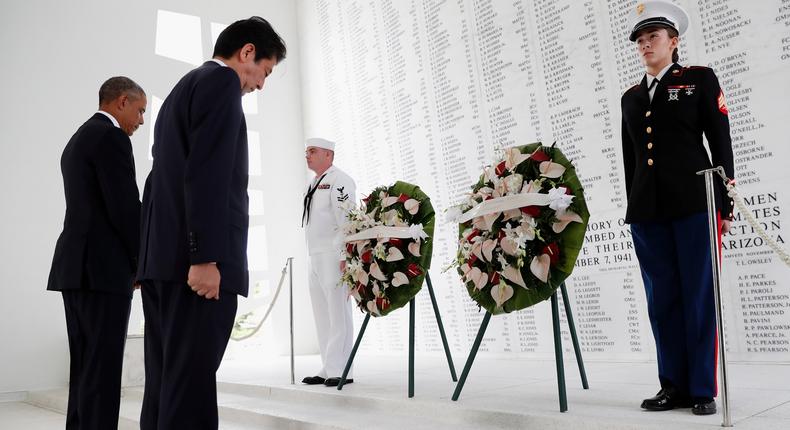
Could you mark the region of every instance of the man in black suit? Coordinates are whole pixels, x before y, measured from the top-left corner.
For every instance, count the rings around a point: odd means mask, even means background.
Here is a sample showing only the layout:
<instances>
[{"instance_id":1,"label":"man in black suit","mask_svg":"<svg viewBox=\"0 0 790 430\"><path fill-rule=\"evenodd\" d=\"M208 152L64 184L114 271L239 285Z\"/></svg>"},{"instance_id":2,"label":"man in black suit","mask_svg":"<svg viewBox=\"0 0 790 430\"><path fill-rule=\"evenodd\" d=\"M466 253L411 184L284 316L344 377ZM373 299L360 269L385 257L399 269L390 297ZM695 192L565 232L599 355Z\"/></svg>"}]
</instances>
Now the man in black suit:
<instances>
[{"instance_id":1,"label":"man in black suit","mask_svg":"<svg viewBox=\"0 0 790 430\"><path fill-rule=\"evenodd\" d=\"M715 73L708 67L681 67L678 63L677 45L690 20L685 11L673 3L653 0L637 4L633 9L630 41L634 41L647 72L640 83L625 92L622 98L622 142L628 203L625 222L630 223L636 253L644 282L652 331L656 342L658 373L661 389L656 396L643 400L641 408L653 411L665 411L675 408L690 407L695 415L715 414L717 351L715 312L706 195L704 179L695 172L717 166L723 166L728 177L733 178L734 168L727 106ZM720 183L716 190L720 232L726 233L731 225L733 202L727 198L724 185ZM711 157L703 146L703 134L707 139Z\"/></svg>"},{"instance_id":2,"label":"man in black suit","mask_svg":"<svg viewBox=\"0 0 790 430\"><path fill-rule=\"evenodd\" d=\"M232 23L218 37L212 59L188 73L178 82L162 105L155 125L152 170L146 181L143 201L139 277L143 283L142 292L145 317L145 353L146 379L141 421L141 430L216 429L218 425L216 394L216 374L232 330L237 306L237 295L247 296L248 278L246 254L248 222L248 155L246 125L241 104L241 95L263 88L265 79L285 56L286 46L269 23L258 16Z\"/></svg>"},{"instance_id":3,"label":"man in black suit","mask_svg":"<svg viewBox=\"0 0 790 430\"><path fill-rule=\"evenodd\" d=\"M61 167L64 183L66 210L63 231L57 241L47 289L62 292L64 303L70 354L69 396L66 429L117 429L118 422L123 354L136 269L139 239L140 204L130 137L142 123L147 101L143 89L127 77L113 77L102 85L99 92L99 111L80 127L67 144L61 158Z\"/></svg>"}]
</instances>

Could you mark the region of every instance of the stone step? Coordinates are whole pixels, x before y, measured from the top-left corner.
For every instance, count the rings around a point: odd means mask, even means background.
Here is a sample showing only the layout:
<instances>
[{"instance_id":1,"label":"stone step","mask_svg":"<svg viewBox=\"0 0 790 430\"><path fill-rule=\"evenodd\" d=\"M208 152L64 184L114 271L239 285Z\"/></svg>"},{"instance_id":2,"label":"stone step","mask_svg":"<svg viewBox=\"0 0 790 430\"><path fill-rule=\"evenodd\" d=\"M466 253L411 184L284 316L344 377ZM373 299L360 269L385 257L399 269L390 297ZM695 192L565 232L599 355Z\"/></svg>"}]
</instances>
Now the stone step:
<instances>
[{"instance_id":1,"label":"stone step","mask_svg":"<svg viewBox=\"0 0 790 430\"><path fill-rule=\"evenodd\" d=\"M352 385L342 391L331 389L314 390L300 386L270 386L233 383L218 383L218 396L220 429L231 430L271 429L284 430L357 430L382 429L434 430L439 429L478 430L482 428L509 430L522 429L553 429L628 430L665 428L660 424L651 425L644 422L625 422L616 418L591 420L587 417L570 414L533 414L479 409L444 399L397 399L380 397L369 393L354 394ZM143 394L143 387L128 387L123 390L119 423L119 430L139 429L139 416ZM57 389L30 393L26 401L32 405L65 414L67 401L67 389ZM695 426L681 428L700 428Z\"/></svg>"}]
</instances>

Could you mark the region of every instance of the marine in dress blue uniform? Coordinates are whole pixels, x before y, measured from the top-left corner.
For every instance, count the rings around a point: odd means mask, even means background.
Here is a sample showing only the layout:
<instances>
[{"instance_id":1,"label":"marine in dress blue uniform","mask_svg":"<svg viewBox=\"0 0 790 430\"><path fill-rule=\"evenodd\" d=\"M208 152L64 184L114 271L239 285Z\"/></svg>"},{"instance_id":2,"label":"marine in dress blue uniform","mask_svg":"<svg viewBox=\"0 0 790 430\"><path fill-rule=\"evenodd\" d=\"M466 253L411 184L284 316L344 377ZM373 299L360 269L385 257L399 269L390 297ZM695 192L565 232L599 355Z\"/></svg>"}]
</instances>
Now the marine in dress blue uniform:
<instances>
[{"instance_id":1,"label":"marine in dress blue uniform","mask_svg":"<svg viewBox=\"0 0 790 430\"><path fill-rule=\"evenodd\" d=\"M714 71L707 67L677 65L677 37L689 26L686 11L673 4L661 1L639 3L631 13L632 31L629 39L635 42L648 71L640 82L622 95L622 145L628 203L625 221L630 225L646 293L651 328L656 342L658 373L661 389L657 395L642 402L643 409L658 411L690 406L694 414L705 415L717 412L713 398L717 395L717 339L710 255L707 208L704 179L695 172L715 166L723 166L728 177L735 176L726 101ZM732 216L733 206L722 184L717 190L717 207L727 229ZM709 143L710 157L703 144L703 134ZM660 57L670 52L673 58L661 62Z\"/></svg>"}]
</instances>

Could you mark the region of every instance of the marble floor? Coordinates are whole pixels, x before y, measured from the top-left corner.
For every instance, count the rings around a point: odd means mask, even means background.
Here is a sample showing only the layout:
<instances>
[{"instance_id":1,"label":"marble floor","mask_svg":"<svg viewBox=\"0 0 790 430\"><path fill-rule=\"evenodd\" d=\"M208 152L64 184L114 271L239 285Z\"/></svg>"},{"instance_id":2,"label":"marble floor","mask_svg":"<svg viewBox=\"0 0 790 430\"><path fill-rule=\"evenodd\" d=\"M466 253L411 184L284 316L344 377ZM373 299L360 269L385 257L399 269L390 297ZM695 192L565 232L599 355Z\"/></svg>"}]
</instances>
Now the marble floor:
<instances>
[{"instance_id":1,"label":"marble floor","mask_svg":"<svg viewBox=\"0 0 790 430\"><path fill-rule=\"evenodd\" d=\"M355 364L354 382L341 391L323 386L304 386L298 382L318 368L317 356L301 356L296 359L296 385L290 385L290 364L287 357L249 357L243 360L225 360L218 374L221 428L231 430L254 429L482 429L711 429L721 427L721 414L698 418L685 409L656 413L639 410L639 402L656 391L654 363L586 362L590 390L583 390L575 362L568 359L565 364L568 390L569 412L559 413L554 361L497 358L481 355L475 363L458 402L449 400L455 385L451 380L446 362L442 355L417 355L415 369L415 397L407 399L407 361L405 356L370 356L360 355ZM729 366L731 415L736 429L790 429L790 365L733 363ZM0 403L0 429L44 430L63 428L66 393L63 388L28 394L26 401ZM142 393L141 387L126 387L122 401L120 429L135 429ZM459 375L463 357L456 358Z\"/></svg>"}]
</instances>

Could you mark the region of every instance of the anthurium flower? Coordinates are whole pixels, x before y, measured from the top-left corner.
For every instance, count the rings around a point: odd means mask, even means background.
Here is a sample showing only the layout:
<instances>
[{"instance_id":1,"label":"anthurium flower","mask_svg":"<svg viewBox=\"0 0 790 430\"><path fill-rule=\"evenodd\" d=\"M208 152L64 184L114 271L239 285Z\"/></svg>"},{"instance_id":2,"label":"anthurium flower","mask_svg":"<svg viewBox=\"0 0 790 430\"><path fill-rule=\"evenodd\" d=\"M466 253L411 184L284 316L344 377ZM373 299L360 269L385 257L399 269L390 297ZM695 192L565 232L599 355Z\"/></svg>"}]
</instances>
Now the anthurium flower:
<instances>
[{"instance_id":1,"label":"anthurium flower","mask_svg":"<svg viewBox=\"0 0 790 430\"><path fill-rule=\"evenodd\" d=\"M502 282L503 283L495 284L491 289L491 295L499 308L508 300L513 297L514 293L513 288L506 283Z\"/></svg>"},{"instance_id":2,"label":"anthurium flower","mask_svg":"<svg viewBox=\"0 0 790 430\"><path fill-rule=\"evenodd\" d=\"M389 238L388 243L393 246L400 248L403 242L402 239L398 238Z\"/></svg>"},{"instance_id":3,"label":"anthurium flower","mask_svg":"<svg viewBox=\"0 0 790 430\"><path fill-rule=\"evenodd\" d=\"M393 274L393 278L391 283L393 287L399 287L397 286L405 285L409 283L409 279L408 278L404 273L400 272L396 272Z\"/></svg>"},{"instance_id":4,"label":"anthurium flower","mask_svg":"<svg viewBox=\"0 0 790 430\"><path fill-rule=\"evenodd\" d=\"M531 154L530 153L530 158L537 162L542 162L550 160L550 157L543 151L541 146L537 146L539 147Z\"/></svg>"},{"instance_id":5,"label":"anthurium flower","mask_svg":"<svg viewBox=\"0 0 790 430\"><path fill-rule=\"evenodd\" d=\"M549 178L559 178L565 172L566 168L560 164L549 161L545 161L540 163L539 168L541 176Z\"/></svg>"},{"instance_id":6,"label":"anthurium flower","mask_svg":"<svg viewBox=\"0 0 790 430\"><path fill-rule=\"evenodd\" d=\"M552 224L552 229L555 233L559 233L563 231L567 226L571 222L583 223L582 218L577 214L571 211L563 211L556 214L557 221Z\"/></svg>"},{"instance_id":7,"label":"anthurium flower","mask_svg":"<svg viewBox=\"0 0 790 430\"><path fill-rule=\"evenodd\" d=\"M497 240L488 239L482 243L482 253L485 261L492 262L492 254L497 244Z\"/></svg>"},{"instance_id":8,"label":"anthurium flower","mask_svg":"<svg viewBox=\"0 0 790 430\"><path fill-rule=\"evenodd\" d=\"M399 261L404 259L404 256L400 250L396 247L390 247L388 251L388 252L386 260L388 262L392 262Z\"/></svg>"},{"instance_id":9,"label":"anthurium flower","mask_svg":"<svg viewBox=\"0 0 790 430\"><path fill-rule=\"evenodd\" d=\"M351 276L353 280L364 285L367 285L369 278L367 272L363 268L361 264L360 264L352 268L346 267L351 272Z\"/></svg>"},{"instance_id":10,"label":"anthurium flower","mask_svg":"<svg viewBox=\"0 0 790 430\"><path fill-rule=\"evenodd\" d=\"M482 240L478 240L473 243L472 248L472 254L477 258L481 260L486 261L485 260L482 254L482 246L483 242Z\"/></svg>"},{"instance_id":11,"label":"anthurium flower","mask_svg":"<svg viewBox=\"0 0 790 430\"><path fill-rule=\"evenodd\" d=\"M388 211L381 214L381 221L387 226L397 226L401 224L397 210L393 209Z\"/></svg>"},{"instance_id":12,"label":"anthurium flower","mask_svg":"<svg viewBox=\"0 0 790 430\"><path fill-rule=\"evenodd\" d=\"M548 278L551 261L551 257L547 254L543 254L533 258L530 264L530 271L540 280L545 283L548 281Z\"/></svg>"},{"instance_id":13,"label":"anthurium flower","mask_svg":"<svg viewBox=\"0 0 790 430\"><path fill-rule=\"evenodd\" d=\"M402 203L403 203L410 199L408 198L410 197L405 194L401 193L398 197L397 202Z\"/></svg>"},{"instance_id":14,"label":"anthurium flower","mask_svg":"<svg viewBox=\"0 0 790 430\"><path fill-rule=\"evenodd\" d=\"M494 190L492 187L484 186L486 187L481 187L477 192L479 196L482 200L484 200L488 197L489 197L493 194Z\"/></svg>"},{"instance_id":15,"label":"anthurium flower","mask_svg":"<svg viewBox=\"0 0 790 430\"><path fill-rule=\"evenodd\" d=\"M410 263L408 266L407 270L407 274L412 277L415 277L420 275L423 273L421 269L418 265L414 263Z\"/></svg>"},{"instance_id":16,"label":"anthurium flower","mask_svg":"<svg viewBox=\"0 0 790 430\"><path fill-rule=\"evenodd\" d=\"M541 207L539 206L526 206L521 208L520 207L521 212L534 218L534 217L538 217L540 215Z\"/></svg>"},{"instance_id":17,"label":"anthurium flower","mask_svg":"<svg viewBox=\"0 0 790 430\"><path fill-rule=\"evenodd\" d=\"M354 248L354 244L352 243L347 243L346 246L346 252L348 255L352 255L353 253Z\"/></svg>"},{"instance_id":18,"label":"anthurium flower","mask_svg":"<svg viewBox=\"0 0 790 430\"><path fill-rule=\"evenodd\" d=\"M528 182L523 182L522 188L520 192L523 193L536 193L540 192L541 187L541 183L539 181L531 180Z\"/></svg>"},{"instance_id":19,"label":"anthurium flower","mask_svg":"<svg viewBox=\"0 0 790 430\"><path fill-rule=\"evenodd\" d=\"M375 300L377 308L382 312L386 311L390 306L390 302L387 298L379 297L375 299Z\"/></svg>"},{"instance_id":20,"label":"anthurium flower","mask_svg":"<svg viewBox=\"0 0 790 430\"><path fill-rule=\"evenodd\" d=\"M518 234L520 239L523 237L524 240L534 240L536 235L537 222L533 217L526 215L522 219L520 225L516 230Z\"/></svg>"},{"instance_id":21,"label":"anthurium flower","mask_svg":"<svg viewBox=\"0 0 790 430\"><path fill-rule=\"evenodd\" d=\"M413 199L409 199L404 202L404 207L411 215L415 215L418 213L419 209L419 203L417 200Z\"/></svg>"},{"instance_id":22,"label":"anthurium flower","mask_svg":"<svg viewBox=\"0 0 790 430\"><path fill-rule=\"evenodd\" d=\"M392 205L397 202L398 202L398 197L391 196L383 199L382 198L382 202L381 207L384 208L388 207Z\"/></svg>"},{"instance_id":23,"label":"anthurium flower","mask_svg":"<svg viewBox=\"0 0 790 430\"><path fill-rule=\"evenodd\" d=\"M366 307L370 313L380 316L381 315L375 301L371 300L367 302Z\"/></svg>"},{"instance_id":24,"label":"anthurium flower","mask_svg":"<svg viewBox=\"0 0 790 430\"><path fill-rule=\"evenodd\" d=\"M360 256L360 258L365 264L369 264L371 263L373 258L372 254L372 250L368 249Z\"/></svg>"},{"instance_id":25,"label":"anthurium flower","mask_svg":"<svg viewBox=\"0 0 790 430\"><path fill-rule=\"evenodd\" d=\"M373 262L370 267L370 275L377 279L381 281L386 281L387 279L376 262Z\"/></svg>"},{"instance_id":26,"label":"anthurium flower","mask_svg":"<svg viewBox=\"0 0 790 430\"><path fill-rule=\"evenodd\" d=\"M361 300L362 296L364 293L364 289L363 291L362 289L363 293L360 293L360 287L364 288L365 287L360 285L362 284L357 284L357 287L355 288L350 289L349 294L350 296L354 297L355 300L359 302Z\"/></svg>"},{"instance_id":27,"label":"anthurium flower","mask_svg":"<svg viewBox=\"0 0 790 430\"><path fill-rule=\"evenodd\" d=\"M503 277L508 280L526 289L527 287L522 277L520 269L512 265L507 265L501 273Z\"/></svg>"},{"instance_id":28,"label":"anthurium flower","mask_svg":"<svg viewBox=\"0 0 790 430\"><path fill-rule=\"evenodd\" d=\"M496 166L495 171L496 175L501 177L505 172L506 170L506 163L507 162L503 161Z\"/></svg>"},{"instance_id":29,"label":"anthurium flower","mask_svg":"<svg viewBox=\"0 0 790 430\"><path fill-rule=\"evenodd\" d=\"M489 231L492 229L493 225L496 220L501 214L501 212L495 212L497 213L487 214L482 217L482 218L484 222L485 230Z\"/></svg>"},{"instance_id":30,"label":"anthurium flower","mask_svg":"<svg viewBox=\"0 0 790 430\"><path fill-rule=\"evenodd\" d=\"M516 219L520 218L522 213L519 209L511 209L503 212L503 220L501 221L505 222Z\"/></svg>"},{"instance_id":31,"label":"anthurium flower","mask_svg":"<svg viewBox=\"0 0 790 430\"><path fill-rule=\"evenodd\" d=\"M513 256L517 254L519 247L515 239L509 237L505 237L500 241L500 245L503 251L507 254Z\"/></svg>"},{"instance_id":32,"label":"anthurium flower","mask_svg":"<svg viewBox=\"0 0 790 430\"><path fill-rule=\"evenodd\" d=\"M505 154L505 161L507 169L512 171L520 164L530 158L530 155L521 153L520 149L516 148L509 148Z\"/></svg>"},{"instance_id":33,"label":"anthurium flower","mask_svg":"<svg viewBox=\"0 0 790 430\"><path fill-rule=\"evenodd\" d=\"M487 284L488 278L488 274L483 272L477 267L473 267L467 274L467 281L471 281L474 285L475 289L480 290L484 288Z\"/></svg>"},{"instance_id":34,"label":"anthurium flower","mask_svg":"<svg viewBox=\"0 0 790 430\"><path fill-rule=\"evenodd\" d=\"M413 256L417 256L417 257L421 256L420 253L420 248L421 246L419 238L417 241L411 242L408 246L408 250Z\"/></svg>"},{"instance_id":35,"label":"anthurium flower","mask_svg":"<svg viewBox=\"0 0 790 430\"><path fill-rule=\"evenodd\" d=\"M545 246L541 252L546 255L549 255L550 259L550 264L553 265L558 262L560 256L560 252L558 244L553 242Z\"/></svg>"},{"instance_id":36,"label":"anthurium flower","mask_svg":"<svg viewBox=\"0 0 790 430\"><path fill-rule=\"evenodd\" d=\"M494 272L489 273L489 282L491 285L495 285L499 284L500 280L500 276L499 272L494 271Z\"/></svg>"}]
</instances>

